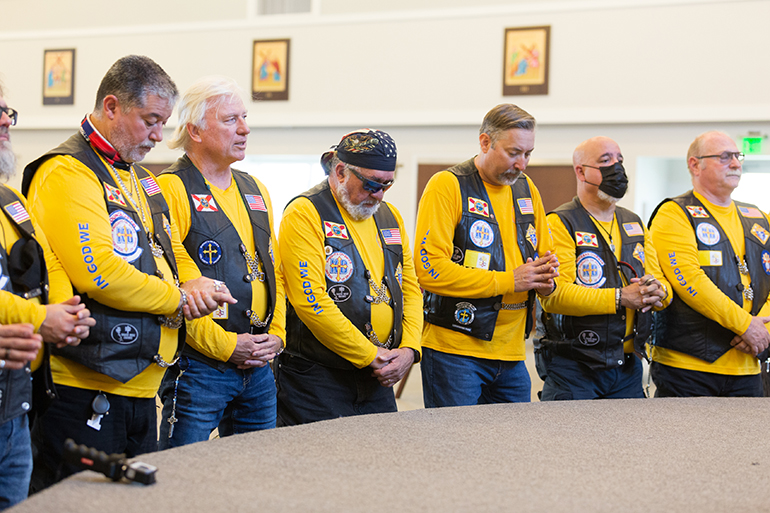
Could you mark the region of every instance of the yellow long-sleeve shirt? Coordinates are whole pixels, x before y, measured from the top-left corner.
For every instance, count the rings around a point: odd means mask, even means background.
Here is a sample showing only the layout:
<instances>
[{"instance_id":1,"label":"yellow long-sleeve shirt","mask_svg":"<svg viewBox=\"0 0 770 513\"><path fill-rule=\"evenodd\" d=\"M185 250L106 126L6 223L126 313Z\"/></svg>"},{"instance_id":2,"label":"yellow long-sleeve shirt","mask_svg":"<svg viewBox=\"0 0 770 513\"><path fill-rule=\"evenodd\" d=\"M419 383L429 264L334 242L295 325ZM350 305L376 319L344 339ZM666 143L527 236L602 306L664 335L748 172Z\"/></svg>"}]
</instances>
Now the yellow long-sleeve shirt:
<instances>
[{"instance_id":1,"label":"yellow long-sleeve shirt","mask_svg":"<svg viewBox=\"0 0 770 513\"><path fill-rule=\"evenodd\" d=\"M320 216L310 200L306 198L298 198L287 207L282 220L279 238L279 246L287 295L298 315L322 344L360 369L369 365L377 355L377 348L346 318L326 292L324 234ZM403 252L403 267L402 288L404 299L403 332L400 346L420 350L420 334L422 327L422 298L415 274L409 243L400 213L391 206L401 232ZM342 206L337 203L346 227L375 283L381 284L384 271L384 258L375 221L372 217L362 221L354 221ZM385 303L371 304L371 319L373 330L381 341L387 340L394 323L393 310ZM322 311L318 313L306 299L308 289L312 291ZM303 287L303 282L310 282L310 287Z\"/></svg>"},{"instance_id":2,"label":"yellow long-sleeve shirt","mask_svg":"<svg viewBox=\"0 0 770 513\"><path fill-rule=\"evenodd\" d=\"M484 182L499 227L505 254L505 272L465 267L452 261L454 232L462 216L462 196L457 178L450 171L441 171L430 179L421 198L417 220L415 256L415 268L421 286L428 291L447 296L473 298L483 298L503 295L504 303L519 303L527 300L528 292L514 292L514 269L524 263L518 246L512 192L510 186L499 186ZM524 337L526 310L499 310L492 341L485 341L425 322L423 330L422 345L441 352L490 359L516 361L525 360L525 342ZM529 183L534 211L538 254L543 255L548 251L554 251L539 191L526 175L522 175Z\"/></svg>"},{"instance_id":3,"label":"yellow long-sleeve shirt","mask_svg":"<svg viewBox=\"0 0 770 513\"><path fill-rule=\"evenodd\" d=\"M222 361L227 361L235 350L237 334L225 331L210 315L187 323L187 343L196 350L211 358ZM255 254L252 225L235 180L231 180L230 186L223 190L206 181L217 205L224 211L251 255ZM178 176L169 173L158 176L157 180L168 202L171 214L179 230L181 240L185 239L191 227L191 214L187 190L183 182ZM286 307L279 252L274 252L275 260L274 264L276 277L276 304L269 332L285 340L285 313ZM251 307L261 319L265 318L269 300L267 282L252 281L252 302ZM255 178L260 189L268 211L271 229L271 240L275 246L275 239L273 228L272 204L265 186ZM240 262L220 262L219 265L241 265L247 273L245 259Z\"/></svg>"},{"instance_id":4,"label":"yellow long-sleeve shirt","mask_svg":"<svg viewBox=\"0 0 770 513\"><path fill-rule=\"evenodd\" d=\"M673 285L673 291L689 306L699 313L738 334L744 333L750 324L753 302L744 298L743 307L739 306L725 295L701 268L696 237L691 224L681 207L673 202L668 202L659 209L651 227L653 242L656 248L662 271ZM729 375L751 375L761 372L757 358L732 348L713 363L673 350L654 346L652 353L653 360L669 366L690 370ZM716 206L695 191L695 196L699 199L722 228L730 241L733 251L742 259L745 254L745 243L742 225L734 203L727 207ZM770 300L760 309L759 316L767 316L770 312ZM741 275L742 284L747 288L750 284L750 275ZM693 295L688 289L698 293Z\"/></svg>"},{"instance_id":5,"label":"yellow long-sleeve shirt","mask_svg":"<svg viewBox=\"0 0 770 513\"><path fill-rule=\"evenodd\" d=\"M553 213L547 216L560 266L557 287L562 293L539 299L545 312L576 316L614 314L616 310L615 288L591 288L576 283L576 246L575 237L571 235L558 215ZM646 274L652 274L669 291L663 303L666 308L672 299L670 284L661 271L650 233L642 226L645 238L644 267ZM596 229L609 245L610 241L607 233L611 233L613 241L617 241L615 255L619 260L621 256L621 236L619 223L615 217L615 221L605 222L593 219ZM626 309L626 336L632 332L635 318L635 310ZM625 342L624 351L628 353L633 352L633 339ZM604 271L611 272L609 265Z\"/></svg>"},{"instance_id":6,"label":"yellow long-sleeve shirt","mask_svg":"<svg viewBox=\"0 0 770 513\"><path fill-rule=\"evenodd\" d=\"M50 245L76 289L103 304L124 311L144 312L155 315L173 315L179 305L180 295L173 282L170 268L164 257L155 257L155 263L165 278L143 273L125 261L113 249L112 232L104 196L104 189L94 173L72 156L58 156L47 160L37 171L32 181L28 195L32 211L47 234ZM97 389L124 396L149 398L155 396L165 370L154 363L125 384L63 357L52 356L51 363L54 383L80 388ZM178 231L172 220L171 225L173 249L182 282L199 277L200 273L180 242ZM171 361L177 349L177 331L162 326L159 353L164 360ZM139 194L134 190L132 196L142 202L146 214L146 230L152 230L152 220L144 191ZM131 192L131 180L129 171L116 170L128 189L124 194Z\"/></svg>"},{"instance_id":7,"label":"yellow long-sleeve shirt","mask_svg":"<svg viewBox=\"0 0 770 513\"><path fill-rule=\"evenodd\" d=\"M36 333L46 318L46 307L42 305L39 296L28 300L7 291L0 291L0 324L29 323L33 325ZM49 303L57 303L69 299L72 295L72 288L68 278L60 263L52 251L45 236L34 215L30 212L30 217L35 233L36 239L43 249L48 276L49 286ZM2 233L2 246L8 254L21 236L15 225L4 212L0 216L0 229ZM43 357L42 349L32 364L33 371L39 367ZM25 209L29 212L27 202L19 192L9 187L18 197Z\"/></svg>"}]
</instances>

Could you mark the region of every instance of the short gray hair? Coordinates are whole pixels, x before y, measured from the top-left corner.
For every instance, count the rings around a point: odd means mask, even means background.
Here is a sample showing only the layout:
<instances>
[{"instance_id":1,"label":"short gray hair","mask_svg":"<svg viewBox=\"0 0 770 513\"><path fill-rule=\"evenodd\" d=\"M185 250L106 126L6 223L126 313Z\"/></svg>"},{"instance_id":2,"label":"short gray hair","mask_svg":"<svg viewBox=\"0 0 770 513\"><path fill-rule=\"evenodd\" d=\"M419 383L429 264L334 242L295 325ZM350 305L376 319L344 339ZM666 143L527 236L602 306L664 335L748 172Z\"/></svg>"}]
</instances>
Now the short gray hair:
<instances>
[{"instance_id":1,"label":"short gray hair","mask_svg":"<svg viewBox=\"0 0 770 513\"><path fill-rule=\"evenodd\" d=\"M534 131L536 123L534 117L516 105L510 104L500 104L495 107L486 114L478 134L487 134L490 138L492 147L496 143L501 133L513 129L521 129L529 131Z\"/></svg>"},{"instance_id":2,"label":"short gray hair","mask_svg":"<svg viewBox=\"0 0 770 513\"><path fill-rule=\"evenodd\" d=\"M208 76L199 80L187 89L183 95L178 108L178 125L168 142L168 146L172 149L184 148L186 151L192 141L187 130L187 124L206 129L205 116L207 110L222 103L226 99L231 100L236 97L243 99L243 91L234 79L222 76Z\"/></svg>"},{"instance_id":3,"label":"short gray hair","mask_svg":"<svg viewBox=\"0 0 770 513\"><path fill-rule=\"evenodd\" d=\"M177 101L178 91L174 82L164 70L148 56L130 55L121 58L112 65L103 78L98 88L95 105L95 112L100 113L105 96L113 95L117 98L122 110L127 112L136 107L144 107L148 96L153 95L166 100L172 105Z\"/></svg>"}]
</instances>

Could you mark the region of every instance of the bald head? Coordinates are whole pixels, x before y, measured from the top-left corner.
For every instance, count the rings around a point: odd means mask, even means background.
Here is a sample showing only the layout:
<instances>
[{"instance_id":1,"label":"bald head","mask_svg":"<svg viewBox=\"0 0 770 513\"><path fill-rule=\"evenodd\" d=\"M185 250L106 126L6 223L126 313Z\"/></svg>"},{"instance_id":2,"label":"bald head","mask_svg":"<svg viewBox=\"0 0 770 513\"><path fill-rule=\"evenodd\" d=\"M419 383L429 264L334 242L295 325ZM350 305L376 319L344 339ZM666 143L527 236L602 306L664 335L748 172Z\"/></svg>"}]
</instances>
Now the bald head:
<instances>
[{"instance_id":1,"label":"bald head","mask_svg":"<svg viewBox=\"0 0 770 513\"><path fill-rule=\"evenodd\" d=\"M705 155L718 154L725 150L720 150L716 153L712 153L712 148L731 147L730 151L737 151L734 141L726 133L719 131L709 131L698 135L689 147L687 154L688 167L692 176L694 174L690 164L699 164L700 162L698 158Z\"/></svg>"},{"instance_id":2,"label":"bald head","mask_svg":"<svg viewBox=\"0 0 770 513\"><path fill-rule=\"evenodd\" d=\"M608 165L615 161L624 161L618 145L615 141L607 137L601 136L597 136L582 142L576 147L573 153L573 167L585 164L600 166Z\"/></svg>"},{"instance_id":3,"label":"bald head","mask_svg":"<svg viewBox=\"0 0 770 513\"><path fill-rule=\"evenodd\" d=\"M711 131L699 135L690 146L688 153L688 168L691 175L694 190L704 196L710 201L719 205L729 205L731 200L731 193L739 184L742 171L742 156L733 140L727 134L717 131ZM726 158L722 159L723 154Z\"/></svg>"}]
</instances>

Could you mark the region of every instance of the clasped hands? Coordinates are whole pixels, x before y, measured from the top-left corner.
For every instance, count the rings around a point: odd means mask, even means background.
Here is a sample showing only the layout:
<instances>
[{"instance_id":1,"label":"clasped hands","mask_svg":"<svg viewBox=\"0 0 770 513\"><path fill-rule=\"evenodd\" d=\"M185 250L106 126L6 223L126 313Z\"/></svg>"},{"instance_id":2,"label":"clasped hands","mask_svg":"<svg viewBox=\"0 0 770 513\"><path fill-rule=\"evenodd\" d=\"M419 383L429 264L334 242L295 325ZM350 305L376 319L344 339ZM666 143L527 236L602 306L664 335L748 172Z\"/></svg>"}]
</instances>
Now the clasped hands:
<instances>
[{"instance_id":1,"label":"clasped hands","mask_svg":"<svg viewBox=\"0 0 770 513\"><path fill-rule=\"evenodd\" d=\"M191 320L209 315L213 312L220 306L226 303L231 304L236 304L237 300L231 295L228 288L223 282L202 276L184 283L180 286L187 294L187 300L186 304L182 305L182 310L186 319Z\"/></svg>"},{"instance_id":2,"label":"clasped hands","mask_svg":"<svg viewBox=\"0 0 770 513\"><path fill-rule=\"evenodd\" d=\"M555 289L555 278L559 276L559 262L557 256L548 250L544 255L535 259L528 258L526 263L521 265L514 269L514 292L525 292L530 290L534 290L542 296L549 296Z\"/></svg>"},{"instance_id":3,"label":"clasped hands","mask_svg":"<svg viewBox=\"0 0 770 513\"><path fill-rule=\"evenodd\" d=\"M410 348L397 348L389 350L382 347L377 347L377 355L369 366L374 369L372 376L378 379L381 386L387 387L391 387L403 378L414 362L414 351Z\"/></svg>"},{"instance_id":4,"label":"clasped hands","mask_svg":"<svg viewBox=\"0 0 770 513\"><path fill-rule=\"evenodd\" d=\"M640 310L644 313L654 307L659 308L663 308L663 301L666 297L667 293L662 284L650 274L646 274L640 278L632 278L629 285L621 289L621 306L635 310Z\"/></svg>"}]
</instances>

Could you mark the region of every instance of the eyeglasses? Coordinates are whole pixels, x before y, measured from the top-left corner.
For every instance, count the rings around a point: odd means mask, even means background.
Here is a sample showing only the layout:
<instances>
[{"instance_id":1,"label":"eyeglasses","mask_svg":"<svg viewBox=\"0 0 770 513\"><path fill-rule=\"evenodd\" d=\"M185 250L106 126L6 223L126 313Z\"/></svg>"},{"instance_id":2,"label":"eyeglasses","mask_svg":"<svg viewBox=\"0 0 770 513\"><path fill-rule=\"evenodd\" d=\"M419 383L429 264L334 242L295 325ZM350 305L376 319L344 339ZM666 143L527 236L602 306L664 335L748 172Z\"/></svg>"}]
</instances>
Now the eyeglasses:
<instances>
[{"instance_id":1,"label":"eyeglasses","mask_svg":"<svg viewBox=\"0 0 770 513\"><path fill-rule=\"evenodd\" d=\"M16 125L18 117L18 112L12 108L0 106L0 117L1 119L3 113L5 113L11 120L11 124L12 126Z\"/></svg>"},{"instance_id":2,"label":"eyeglasses","mask_svg":"<svg viewBox=\"0 0 770 513\"><path fill-rule=\"evenodd\" d=\"M721 164L727 164L731 162L734 156L741 164L743 162L745 157L744 153L740 152L731 152L725 151L720 154L716 155L709 155L696 157L697 159L712 158L718 158Z\"/></svg>"},{"instance_id":3,"label":"eyeglasses","mask_svg":"<svg viewBox=\"0 0 770 513\"><path fill-rule=\"evenodd\" d=\"M393 179L386 182L380 182L366 178L349 166L346 166L348 170L352 172L362 183L363 189L371 193L375 194L381 191L386 191L393 185L394 181Z\"/></svg>"}]
</instances>

